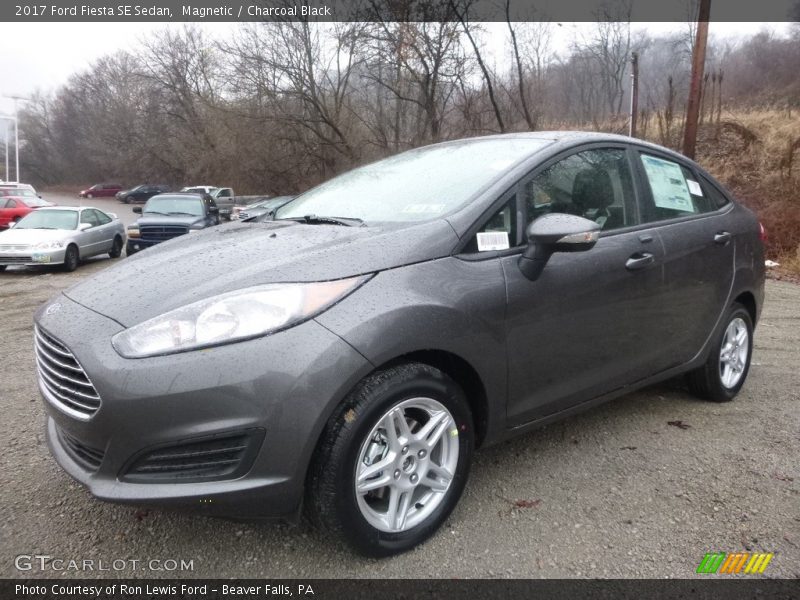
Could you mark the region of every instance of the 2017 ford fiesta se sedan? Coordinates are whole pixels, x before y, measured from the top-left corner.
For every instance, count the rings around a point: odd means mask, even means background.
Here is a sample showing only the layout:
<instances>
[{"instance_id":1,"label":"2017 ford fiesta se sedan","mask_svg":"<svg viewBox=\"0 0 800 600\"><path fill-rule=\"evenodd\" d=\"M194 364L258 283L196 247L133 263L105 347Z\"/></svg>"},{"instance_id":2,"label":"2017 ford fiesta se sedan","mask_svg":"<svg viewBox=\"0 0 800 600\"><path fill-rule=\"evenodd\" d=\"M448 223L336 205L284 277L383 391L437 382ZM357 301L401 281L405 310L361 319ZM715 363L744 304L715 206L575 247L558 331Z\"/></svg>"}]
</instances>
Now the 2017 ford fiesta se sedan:
<instances>
[{"instance_id":1,"label":"2017 ford fiesta se sedan","mask_svg":"<svg viewBox=\"0 0 800 600\"><path fill-rule=\"evenodd\" d=\"M465 486L474 450L657 381L685 373L696 394L716 402L732 400L745 382L764 296L764 260L759 222L698 165L664 148L619 136L560 132L495 136L444 143L412 150L343 174L303 194L277 211L274 221L213 228L161 244L80 283L43 305L34 319L39 388L45 400L49 445L59 464L100 499L140 504L191 507L213 514L241 517L296 517L301 511L363 553L379 556L407 550L433 534L454 508Z\"/></svg>"}]
</instances>

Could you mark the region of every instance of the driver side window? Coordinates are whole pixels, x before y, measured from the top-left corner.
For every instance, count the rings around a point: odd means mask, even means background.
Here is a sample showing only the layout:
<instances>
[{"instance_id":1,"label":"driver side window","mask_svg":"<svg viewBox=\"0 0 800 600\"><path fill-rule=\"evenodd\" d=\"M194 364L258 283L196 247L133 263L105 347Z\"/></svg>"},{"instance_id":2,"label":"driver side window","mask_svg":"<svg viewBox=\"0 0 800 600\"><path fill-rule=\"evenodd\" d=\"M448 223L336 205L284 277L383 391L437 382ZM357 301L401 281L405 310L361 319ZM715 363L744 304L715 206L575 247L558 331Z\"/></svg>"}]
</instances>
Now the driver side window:
<instances>
[{"instance_id":1,"label":"driver side window","mask_svg":"<svg viewBox=\"0 0 800 600\"><path fill-rule=\"evenodd\" d=\"M527 214L527 224L544 214L563 213L580 216L599 223L604 231L616 229L637 224L633 183L626 151L622 149L599 149L583 151L567 157L552 165L522 185L522 192Z\"/></svg>"}]
</instances>

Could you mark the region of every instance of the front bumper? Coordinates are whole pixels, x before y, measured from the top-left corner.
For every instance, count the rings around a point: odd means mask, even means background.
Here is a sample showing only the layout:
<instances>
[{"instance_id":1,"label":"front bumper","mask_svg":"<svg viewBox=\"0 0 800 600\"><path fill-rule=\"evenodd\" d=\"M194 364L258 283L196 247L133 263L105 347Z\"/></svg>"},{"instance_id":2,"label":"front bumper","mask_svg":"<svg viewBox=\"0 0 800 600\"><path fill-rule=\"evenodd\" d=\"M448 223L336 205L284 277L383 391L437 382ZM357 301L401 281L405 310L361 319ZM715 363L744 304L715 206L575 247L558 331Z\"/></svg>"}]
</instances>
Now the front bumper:
<instances>
[{"instance_id":1,"label":"front bumper","mask_svg":"<svg viewBox=\"0 0 800 600\"><path fill-rule=\"evenodd\" d=\"M31 266L57 264L64 264L65 248L41 250L29 246L28 248L16 250L6 250L0 249L0 265L10 266L14 265Z\"/></svg>"},{"instance_id":2,"label":"front bumper","mask_svg":"<svg viewBox=\"0 0 800 600\"><path fill-rule=\"evenodd\" d=\"M128 255L132 254L139 251L146 249L161 243L162 240L155 241L142 238L128 238L126 244L126 251Z\"/></svg>"},{"instance_id":3,"label":"front bumper","mask_svg":"<svg viewBox=\"0 0 800 600\"><path fill-rule=\"evenodd\" d=\"M69 349L88 375L101 399L100 409L87 420L70 416L42 392L47 413L47 440L54 458L74 478L88 487L92 494L103 500L147 505L189 507L211 514L246 518L289 517L296 513L301 501L307 467L323 426L335 406L372 366L340 338L312 320L285 331L254 340L200 351L143 359L122 359L112 348L110 339L122 326L62 296L57 297L60 309L47 315L48 303L36 314L37 326ZM256 446L243 472L235 472L229 479L182 481L174 478L130 481L131 468L143 454L164 447L253 432ZM97 464L89 469L64 439L97 452Z\"/></svg>"}]
</instances>

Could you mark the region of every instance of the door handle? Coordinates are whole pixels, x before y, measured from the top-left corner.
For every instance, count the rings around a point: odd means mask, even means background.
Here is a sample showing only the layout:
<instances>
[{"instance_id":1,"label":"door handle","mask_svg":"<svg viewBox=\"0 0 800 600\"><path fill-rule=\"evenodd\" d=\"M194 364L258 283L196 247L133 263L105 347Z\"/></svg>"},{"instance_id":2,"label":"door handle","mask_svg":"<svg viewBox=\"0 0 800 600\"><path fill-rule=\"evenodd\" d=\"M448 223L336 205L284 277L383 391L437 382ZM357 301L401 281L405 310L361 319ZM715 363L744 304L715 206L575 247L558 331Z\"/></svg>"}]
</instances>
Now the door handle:
<instances>
[{"instance_id":1,"label":"door handle","mask_svg":"<svg viewBox=\"0 0 800 600\"><path fill-rule=\"evenodd\" d=\"M730 242L731 238L731 233L726 231L715 233L714 240L715 243L721 245L726 245Z\"/></svg>"},{"instance_id":2,"label":"door handle","mask_svg":"<svg viewBox=\"0 0 800 600\"><path fill-rule=\"evenodd\" d=\"M655 258L653 254L648 252L641 253L636 253L629 257L625 264L626 269L631 270L639 270L647 267L655 262Z\"/></svg>"}]
</instances>

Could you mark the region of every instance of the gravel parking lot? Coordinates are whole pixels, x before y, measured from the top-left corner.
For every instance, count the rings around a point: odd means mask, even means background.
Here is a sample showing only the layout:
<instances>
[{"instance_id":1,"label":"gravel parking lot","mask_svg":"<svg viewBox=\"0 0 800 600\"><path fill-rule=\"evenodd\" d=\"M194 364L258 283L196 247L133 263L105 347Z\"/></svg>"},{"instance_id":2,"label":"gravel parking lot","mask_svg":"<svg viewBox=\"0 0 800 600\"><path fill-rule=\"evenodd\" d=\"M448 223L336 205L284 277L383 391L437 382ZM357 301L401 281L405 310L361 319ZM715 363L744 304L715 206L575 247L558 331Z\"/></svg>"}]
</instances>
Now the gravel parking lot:
<instances>
[{"instance_id":1,"label":"gravel parking lot","mask_svg":"<svg viewBox=\"0 0 800 600\"><path fill-rule=\"evenodd\" d=\"M0 456L0 577L103 576L146 577L691 577L706 552L760 551L776 553L764 576L800 577L800 345L800 285L768 281L766 306L756 334L754 360L748 382L732 404L711 404L693 399L679 381L648 388L573 418L478 453L465 495L447 524L433 539L411 553L385 560L365 560L304 524L246 523L100 503L62 472L50 457L44 439L44 413L36 387L32 341L33 310L55 293L113 263L110 259L94 259L70 275L51 269L12 269L0 274L0 304L2 311L0 398L4 414L0 426L4 449ZM126 566L108 571L17 570L14 557L38 554L66 560L92 560ZM109 199L91 201L92 205L116 212L130 223L130 208ZM192 570L166 571L179 561L191 561ZM64 205L76 199L44 194Z\"/></svg>"}]
</instances>

